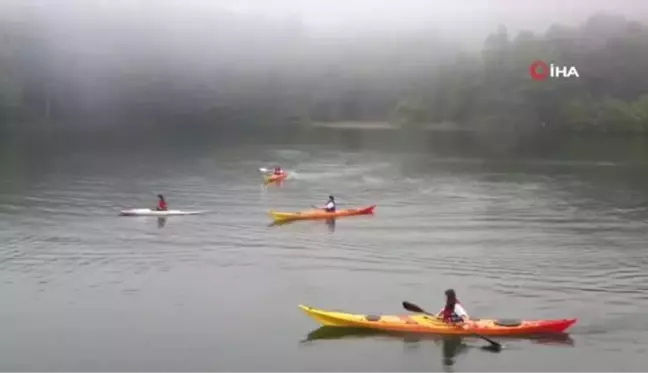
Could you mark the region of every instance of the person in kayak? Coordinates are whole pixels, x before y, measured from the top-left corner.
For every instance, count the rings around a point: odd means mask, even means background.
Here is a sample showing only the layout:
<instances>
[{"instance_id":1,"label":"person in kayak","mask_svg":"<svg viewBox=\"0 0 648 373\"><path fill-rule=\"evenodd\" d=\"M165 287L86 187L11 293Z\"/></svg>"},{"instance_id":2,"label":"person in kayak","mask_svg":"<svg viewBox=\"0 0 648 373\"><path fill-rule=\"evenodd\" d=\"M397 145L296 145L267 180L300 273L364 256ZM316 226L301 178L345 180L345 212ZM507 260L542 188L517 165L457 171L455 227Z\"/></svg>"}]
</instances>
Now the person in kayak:
<instances>
[{"instance_id":1,"label":"person in kayak","mask_svg":"<svg viewBox=\"0 0 648 373\"><path fill-rule=\"evenodd\" d=\"M327 212L335 212L336 210L336 204L333 195L330 195L328 200L324 208L323 209Z\"/></svg>"},{"instance_id":2,"label":"person in kayak","mask_svg":"<svg viewBox=\"0 0 648 373\"><path fill-rule=\"evenodd\" d=\"M274 170L273 174L277 176L283 175L284 174L284 170L280 167L279 168L278 166L274 168Z\"/></svg>"},{"instance_id":3,"label":"person in kayak","mask_svg":"<svg viewBox=\"0 0 648 373\"><path fill-rule=\"evenodd\" d=\"M462 323L469 320L469 316L457 298L454 289L449 289L445 291L446 298L446 302L445 307L441 310L437 316L443 319L444 322L449 323Z\"/></svg>"},{"instance_id":4,"label":"person in kayak","mask_svg":"<svg viewBox=\"0 0 648 373\"><path fill-rule=\"evenodd\" d=\"M167 211L168 209L167 203L166 202L164 198L161 194L158 194L157 196L158 200L158 204L156 208L157 211Z\"/></svg>"}]
</instances>

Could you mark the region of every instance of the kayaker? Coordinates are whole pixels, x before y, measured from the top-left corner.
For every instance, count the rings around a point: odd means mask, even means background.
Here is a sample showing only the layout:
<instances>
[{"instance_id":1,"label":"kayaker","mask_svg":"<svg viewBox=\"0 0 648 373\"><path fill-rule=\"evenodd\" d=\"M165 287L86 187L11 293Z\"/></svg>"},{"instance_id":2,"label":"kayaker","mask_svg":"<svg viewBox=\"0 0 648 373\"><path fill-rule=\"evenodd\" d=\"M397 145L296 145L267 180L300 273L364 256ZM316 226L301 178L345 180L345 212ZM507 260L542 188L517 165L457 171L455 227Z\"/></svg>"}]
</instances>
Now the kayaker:
<instances>
[{"instance_id":1,"label":"kayaker","mask_svg":"<svg viewBox=\"0 0 648 373\"><path fill-rule=\"evenodd\" d=\"M158 204L156 208L156 210L161 211L167 211L168 209L167 203L166 202L164 198L161 194L158 194L157 196L158 200Z\"/></svg>"},{"instance_id":2,"label":"kayaker","mask_svg":"<svg viewBox=\"0 0 648 373\"><path fill-rule=\"evenodd\" d=\"M333 195L330 195L328 200L324 208L325 211L330 212L335 212L336 210L336 204Z\"/></svg>"},{"instance_id":3,"label":"kayaker","mask_svg":"<svg viewBox=\"0 0 648 373\"><path fill-rule=\"evenodd\" d=\"M443 319L444 322L451 323L461 323L469 320L469 316L457 298L454 289L449 289L445 291L446 298L446 302L445 307L441 310L437 316Z\"/></svg>"},{"instance_id":4,"label":"kayaker","mask_svg":"<svg viewBox=\"0 0 648 373\"><path fill-rule=\"evenodd\" d=\"M280 167L275 167L274 170L273 174L279 176L284 174L284 172L282 168Z\"/></svg>"}]
</instances>

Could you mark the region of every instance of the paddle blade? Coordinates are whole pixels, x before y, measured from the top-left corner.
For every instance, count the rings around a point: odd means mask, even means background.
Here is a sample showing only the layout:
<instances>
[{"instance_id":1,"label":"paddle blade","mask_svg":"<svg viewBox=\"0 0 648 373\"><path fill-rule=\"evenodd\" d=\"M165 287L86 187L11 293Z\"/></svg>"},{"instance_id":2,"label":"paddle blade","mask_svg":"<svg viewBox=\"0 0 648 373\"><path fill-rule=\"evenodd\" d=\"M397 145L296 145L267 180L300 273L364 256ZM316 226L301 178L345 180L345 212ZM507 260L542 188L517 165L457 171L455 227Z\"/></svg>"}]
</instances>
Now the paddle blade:
<instances>
[{"instance_id":1,"label":"paddle blade","mask_svg":"<svg viewBox=\"0 0 648 373\"><path fill-rule=\"evenodd\" d=\"M503 346L496 342L489 340L488 340L491 344L487 346L482 346L481 349L486 351L493 352L501 352Z\"/></svg>"},{"instance_id":2,"label":"paddle blade","mask_svg":"<svg viewBox=\"0 0 648 373\"><path fill-rule=\"evenodd\" d=\"M501 351L502 347L503 346L499 343L491 339L479 334L475 333L473 333L474 335L475 336L484 340L490 343L491 344L490 348L486 348L489 349L492 351L498 352Z\"/></svg>"},{"instance_id":3,"label":"paddle blade","mask_svg":"<svg viewBox=\"0 0 648 373\"><path fill-rule=\"evenodd\" d=\"M415 304L405 301L403 301L402 304L405 309L412 312L422 313L426 313L427 312Z\"/></svg>"}]
</instances>

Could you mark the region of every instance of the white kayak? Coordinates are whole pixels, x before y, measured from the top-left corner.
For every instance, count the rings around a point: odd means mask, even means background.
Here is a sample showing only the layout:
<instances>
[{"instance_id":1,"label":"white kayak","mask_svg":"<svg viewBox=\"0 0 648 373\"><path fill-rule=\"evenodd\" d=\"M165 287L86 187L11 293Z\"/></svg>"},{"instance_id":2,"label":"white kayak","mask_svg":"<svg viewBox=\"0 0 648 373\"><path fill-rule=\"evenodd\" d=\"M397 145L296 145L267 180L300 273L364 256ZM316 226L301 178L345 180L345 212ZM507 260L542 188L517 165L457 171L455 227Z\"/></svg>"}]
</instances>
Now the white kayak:
<instances>
[{"instance_id":1,"label":"white kayak","mask_svg":"<svg viewBox=\"0 0 648 373\"><path fill-rule=\"evenodd\" d=\"M204 213L204 211L193 211L171 210L162 211L150 209L131 209L129 210L124 210L120 211L120 216L153 216L162 217L167 216L190 215L195 215Z\"/></svg>"}]
</instances>

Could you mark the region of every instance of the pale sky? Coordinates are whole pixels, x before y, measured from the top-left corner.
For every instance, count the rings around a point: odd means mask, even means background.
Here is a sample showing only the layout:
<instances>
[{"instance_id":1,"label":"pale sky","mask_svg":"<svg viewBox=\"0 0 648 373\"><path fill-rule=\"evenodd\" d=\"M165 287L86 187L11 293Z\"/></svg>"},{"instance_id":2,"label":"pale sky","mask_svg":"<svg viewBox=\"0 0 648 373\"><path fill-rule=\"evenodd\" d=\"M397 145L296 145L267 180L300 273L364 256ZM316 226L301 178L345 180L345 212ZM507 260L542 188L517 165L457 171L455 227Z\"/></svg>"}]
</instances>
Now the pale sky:
<instances>
[{"instance_id":1,"label":"pale sky","mask_svg":"<svg viewBox=\"0 0 648 373\"><path fill-rule=\"evenodd\" d=\"M6 13L11 8L34 9L39 8L47 14L64 16L65 12L86 12L88 17L101 16L102 12L116 12L144 14L154 12L208 15L219 10L226 10L244 13L251 13L274 17L298 17L309 29L333 31L340 33L359 30L430 29L452 34L457 33L464 34L474 32L482 33L494 30L498 24L504 24L514 31L524 28L543 30L557 22L574 24L580 22L596 11L614 11L641 20L648 20L648 1L639 0L411 0L0 0L0 13Z\"/></svg>"}]
</instances>

